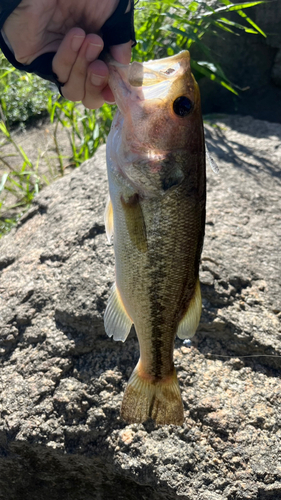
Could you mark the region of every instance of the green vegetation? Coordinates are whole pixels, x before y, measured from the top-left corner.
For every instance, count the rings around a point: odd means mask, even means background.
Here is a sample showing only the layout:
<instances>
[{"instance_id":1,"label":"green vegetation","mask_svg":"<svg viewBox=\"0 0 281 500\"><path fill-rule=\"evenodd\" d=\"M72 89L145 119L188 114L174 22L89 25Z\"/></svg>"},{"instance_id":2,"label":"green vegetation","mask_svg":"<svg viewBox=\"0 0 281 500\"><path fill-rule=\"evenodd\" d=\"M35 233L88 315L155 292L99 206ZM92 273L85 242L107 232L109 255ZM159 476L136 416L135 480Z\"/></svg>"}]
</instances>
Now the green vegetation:
<instances>
[{"instance_id":1,"label":"green vegetation","mask_svg":"<svg viewBox=\"0 0 281 500\"><path fill-rule=\"evenodd\" d=\"M204 35L212 33L216 36L222 36L222 32L229 32L236 36L241 31L248 33L266 36L263 32L245 13L243 9L255 6L264 2L260 1L234 4L228 0L219 0L222 5L217 8L212 8L207 2L198 2L194 1L188 2L167 0L141 2L141 9L137 18L137 34L138 44L134 51L134 58L139 61L172 55L180 50L198 48L207 60L201 61L191 60L192 69L197 80L205 76L225 87L232 92L238 94L213 56L211 51L203 40ZM235 11L240 18L244 20L244 24L233 21L224 16ZM146 37L148 32L150 36Z\"/></svg>"},{"instance_id":2,"label":"green vegetation","mask_svg":"<svg viewBox=\"0 0 281 500\"><path fill-rule=\"evenodd\" d=\"M22 148L15 142L3 121L0 124L0 131L4 138L0 143L0 154L1 156L1 148L8 143L13 147L15 153L0 157L0 161L5 170L0 179L0 236L9 231L11 227L15 224L20 216L30 205L34 197L39 191L43 185L38 172L39 166L39 161L34 165L29 159ZM8 193L12 194L16 201L12 206L6 207L5 202ZM18 162L18 166L16 169L11 166L9 160L13 156L17 158ZM5 216L5 212L13 210L14 215L10 218Z\"/></svg>"},{"instance_id":3,"label":"green vegetation","mask_svg":"<svg viewBox=\"0 0 281 500\"><path fill-rule=\"evenodd\" d=\"M105 103L101 109L95 111L87 109L76 103L71 102L64 99L58 98L53 104L50 98L48 109L51 122L56 124L54 136L60 167L61 174L63 175L62 157L59 151L59 145L57 139L57 128L60 123L67 131L72 152L71 162L77 167L83 162L92 157L97 148L106 141L107 136L109 132L115 109L115 108Z\"/></svg>"},{"instance_id":4,"label":"green vegetation","mask_svg":"<svg viewBox=\"0 0 281 500\"><path fill-rule=\"evenodd\" d=\"M10 65L1 52L0 53L0 101L2 112L1 118L5 120L7 126L9 127L19 123L21 124L30 122L34 117L38 117L43 115L47 115L46 102L52 93L49 82L45 81L34 75L17 71Z\"/></svg>"},{"instance_id":5,"label":"green vegetation","mask_svg":"<svg viewBox=\"0 0 281 500\"><path fill-rule=\"evenodd\" d=\"M69 163L77 167L84 161L92 156L98 147L105 142L109 131L114 111L112 106L104 105L101 109L94 112L86 109L78 103L69 102L57 95L51 85L35 76L21 73L12 68L1 53L0 60L0 109L1 116L0 127L0 236L6 232L17 222L19 215L29 207L35 194L48 182L47 178L40 174L40 157L33 163L13 138L14 126L22 127L39 116L49 116L50 122L54 124L54 139L56 154L57 171L60 176L64 174L64 160L57 137L58 127L63 126L67 132L72 154ZM240 31L266 36L244 11L263 2L258 1L234 4L227 0L219 0L221 5L215 8L204 2L177 0L148 0L138 2L136 13L136 32L138 44L133 51L133 59L141 61L172 55L180 50L198 48L204 56L204 61L192 59L191 64L196 78L207 77L234 93L238 93L213 56L211 51L204 42L204 34L213 33L217 36L222 36L223 32L229 32L236 36ZM14 153L4 154L3 149L9 143ZM235 22L227 16L235 11L239 21ZM15 202L11 207L7 201L8 194L12 195ZM16 160L16 168L10 160L11 156Z\"/></svg>"}]
</instances>

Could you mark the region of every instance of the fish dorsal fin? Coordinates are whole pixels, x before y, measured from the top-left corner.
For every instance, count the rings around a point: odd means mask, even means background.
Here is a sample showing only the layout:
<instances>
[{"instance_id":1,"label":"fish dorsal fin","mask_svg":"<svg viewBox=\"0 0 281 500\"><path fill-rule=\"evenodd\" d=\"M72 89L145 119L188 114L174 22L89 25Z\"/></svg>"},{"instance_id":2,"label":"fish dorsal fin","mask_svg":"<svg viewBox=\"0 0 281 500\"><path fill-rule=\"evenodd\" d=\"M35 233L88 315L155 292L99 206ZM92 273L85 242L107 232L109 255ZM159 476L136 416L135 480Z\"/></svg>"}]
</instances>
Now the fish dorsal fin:
<instances>
[{"instance_id":1,"label":"fish dorsal fin","mask_svg":"<svg viewBox=\"0 0 281 500\"><path fill-rule=\"evenodd\" d=\"M130 331L131 327L133 323L126 311L122 301L121 297L117 288L116 284L114 284L111 290L111 294L105 311L104 318L104 325L107 335L115 340L125 341Z\"/></svg>"},{"instance_id":2,"label":"fish dorsal fin","mask_svg":"<svg viewBox=\"0 0 281 500\"><path fill-rule=\"evenodd\" d=\"M104 220L107 238L110 244L111 241L111 238L113 234L113 210L112 203L109 195L107 201L105 210L104 215Z\"/></svg>"},{"instance_id":3,"label":"fish dorsal fin","mask_svg":"<svg viewBox=\"0 0 281 500\"><path fill-rule=\"evenodd\" d=\"M178 328L177 332L177 336L182 339L191 338L195 333L199 323L201 314L202 305L200 285L199 279L198 279L195 287L195 291L193 296L190 302L187 310L184 316L180 322Z\"/></svg>"}]
</instances>

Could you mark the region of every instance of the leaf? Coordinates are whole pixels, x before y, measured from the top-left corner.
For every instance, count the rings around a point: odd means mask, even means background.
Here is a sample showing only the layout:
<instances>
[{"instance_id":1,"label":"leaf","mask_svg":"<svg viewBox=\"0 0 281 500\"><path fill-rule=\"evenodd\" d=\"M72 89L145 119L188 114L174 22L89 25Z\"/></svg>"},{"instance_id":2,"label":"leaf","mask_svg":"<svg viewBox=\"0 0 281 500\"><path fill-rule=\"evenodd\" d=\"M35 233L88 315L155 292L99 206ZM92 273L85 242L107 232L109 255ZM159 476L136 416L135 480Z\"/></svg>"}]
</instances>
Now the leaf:
<instances>
[{"instance_id":1,"label":"leaf","mask_svg":"<svg viewBox=\"0 0 281 500\"><path fill-rule=\"evenodd\" d=\"M46 176L47 175L42 175L42 178L47 186L50 185L50 181L49 180Z\"/></svg>"},{"instance_id":2,"label":"leaf","mask_svg":"<svg viewBox=\"0 0 281 500\"><path fill-rule=\"evenodd\" d=\"M8 131L6 126L3 121L0 121L0 129L4 134L5 136L9 138L10 136L9 132Z\"/></svg>"},{"instance_id":3,"label":"leaf","mask_svg":"<svg viewBox=\"0 0 281 500\"><path fill-rule=\"evenodd\" d=\"M228 0L219 0L227 6L227 10L230 11L237 11L238 14L243 18L252 26L263 36L266 37L266 35L252 19L247 16L241 9L243 9L255 6L264 3L266 3L262 0L254 2L250 2L237 4L233 4Z\"/></svg>"},{"instance_id":4,"label":"leaf","mask_svg":"<svg viewBox=\"0 0 281 500\"><path fill-rule=\"evenodd\" d=\"M240 11L239 9L238 14L242 17L252 26L263 36L266 38L267 36L259 27L257 24L248 17L247 16L242 10Z\"/></svg>"},{"instance_id":5,"label":"leaf","mask_svg":"<svg viewBox=\"0 0 281 500\"><path fill-rule=\"evenodd\" d=\"M243 30L248 33L257 34L257 31L251 29L246 27L246 26L240 24L236 22L231 21L225 18L220 18L220 22L223 23L230 25L238 29Z\"/></svg>"},{"instance_id":6,"label":"leaf","mask_svg":"<svg viewBox=\"0 0 281 500\"><path fill-rule=\"evenodd\" d=\"M5 184L7 180L9 174L8 173L4 173L2 176L1 182L0 185L0 193L2 192L5 186Z\"/></svg>"},{"instance_id":7,"label":"leaf","mask_svg":"<svg viewBox=\"0 0 281 500\"><path fill-rule=\"evenodd\" d=\"M236 95L238 95L238 93L236 92L228 81L216 75L215 72L209 69L206 64L201 62L201 64L191 59L191 67L200 73L209 78L213 81L215 81Z\"/></svg>"},{"instance_id":8,"label":"leaf","mask_svg":"<svg viewBox=\"0 0 281 500\"><path fill-rule=\"evenodd\" d=\"M22 192L24 189L24 188L21 184L11 177L10 176L9 182L10 180L11 184L17 186ZM13 192L15 191L10 188L5 188L8 190L12 192Z\"/></svg>"},{"instance_id":9,"label":"leaf","mask_svg":"<svg viewBox=\"0 0 281 500\"><path fill-rule=\"evenodd\" d=\"M13 72L15 69L16 68L10 68L12 69L7 69L7 71L0 75L0 79L2 79L6 78L6 76Z\"/></svg>"},{"instance_id":10,"label":"leaf","mask_svg":"<svg viewBox=\"0 0 281 500\"><path fill-rule=\"evenodd\" d=\"M209 12L204 12L201 14L195 17L194 19L198 21L201 19L209 17L215 17L219 16L221 12L230 12L240 10L244 8L247 8L252 7L259 4L266 3L262 0L255 2L251 2L240 4L234 4L232 3L228 0L219 0L226 6L219 7L215 9L214 9L207 5L205 5L209 10Z\"/></svg>"},{"instance_id":11,"label":"leaf","mask_svg":"<svg viewBox=\"0 0 281 500\"><path fill-rule=\"evenodd\" d=\"M183 18L183 16L175 13L170 13L168 12L164 14L163 17L168 17L177 21L181 23L186 23L196 27L197 25L198 24L194 21L187 19ZM162 27L163 29L163 26Z\"/></svg>"},{"instance_id":12,"label":"leaf","mask_svg":"<svg viewBox=\"0 0 281 500\"><path fill-rule=\"evenodd\" d=\"M228 6L229 6L229 10L234 10L247 8L262 4L266 2L263 0L256 1L250 2L246 2L238 4L234 4L228 0L219 0L223 3Z\"/></svg>"},{"instance_id":13,"label":"leaf","mask_svg":"<svg viewBox=\"0 0 281 500\"><path fill-rule=\"evenodd\" d=\"M228 28L221 23L222 22L211 20L211 23L223 30L231 33L235 35L237 35L234 31L229 28Z\"/></svg>"},{"instance_id":14,"label":"leaf","mask_svg":"<svg viewBox=\"0 0 281 500\"><path fill-rule=\"evenodd\" d=\"M99 123L96 123L95 128L93 134L93 139L95 140L99 137L100 133L100 128L98 124Z\"/></svg>"},{"instance_id":15,"label":"leaf","mask_svg":"<svg viewBox=\"0 0 281 500\"><path fill-rule=\"evenodd\" d=\"M199 3L195 1L192 1L188 6L188 10L192 12L196 12L198 9Z\"/></svg>"},{"instance_id":16,"label":"leaf","mask_svg":"<svg viewBox=\"0 0 281 500\"><path fill-rule=\"evenodd\" d=\"M32 163L27 156L23 149L19 144L18 147L18 148L23 158L28 165L32 167L33 166Z\"/></svg>"},{"instance_id":17,"label":"leaf","mask_svg":"<svg viewBox=\"0 0 281 500\"><path fill-rule=\"evenodd\" d=\"M223 11L227 11L227 12L239 10L252 7L261 4L265 3L265 1L263 0L256 1L236 4L233 3L228 0L219 0L226 6L224 7L220 7L216 9L213 10L213 13L219 13Z\"/></svg>"}]
</instances>

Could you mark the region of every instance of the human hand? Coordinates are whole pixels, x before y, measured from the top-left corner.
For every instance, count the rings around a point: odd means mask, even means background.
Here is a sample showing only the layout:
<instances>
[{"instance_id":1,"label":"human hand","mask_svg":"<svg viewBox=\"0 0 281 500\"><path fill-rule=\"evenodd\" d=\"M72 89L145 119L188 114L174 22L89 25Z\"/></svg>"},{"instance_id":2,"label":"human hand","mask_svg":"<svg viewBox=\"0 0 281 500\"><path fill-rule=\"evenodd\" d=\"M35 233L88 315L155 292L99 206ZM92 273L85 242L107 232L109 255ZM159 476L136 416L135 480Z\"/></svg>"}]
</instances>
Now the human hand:
<instances>
[{"instance_id":1,"label":"human hand","mask_svg":"<svg viewBox=\"0 0 281 500\"><path fill-rule=\"evenodd\" d=\"M13 11L4 24L3 30L13 49L16 60L23 64L29 64L40 55L47 52L56 52L53 62L53 69L62 85L62 92L65 98L74 101L82 101L85 106L91 109L99 108L105 101L114 102L113 94L107 84L108 80L108 68L104 62L97 59L103 48L103 40L98 34L99 30L115 10L120 0L78 0L26 0L22 0L18 7ZM131 56L131 42L110 47L111 55L120 63L129 64ZM131 9L129 0L127 11Z\"/></svg>"}]
</instances>

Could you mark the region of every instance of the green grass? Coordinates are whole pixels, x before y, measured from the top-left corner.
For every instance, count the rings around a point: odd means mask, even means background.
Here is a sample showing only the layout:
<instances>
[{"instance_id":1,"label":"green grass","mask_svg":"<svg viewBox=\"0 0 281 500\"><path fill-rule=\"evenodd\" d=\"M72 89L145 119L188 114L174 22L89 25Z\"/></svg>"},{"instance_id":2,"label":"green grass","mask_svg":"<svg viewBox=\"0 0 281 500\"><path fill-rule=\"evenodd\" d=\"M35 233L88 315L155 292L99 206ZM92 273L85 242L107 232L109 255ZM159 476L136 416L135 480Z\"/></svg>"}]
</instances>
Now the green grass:
<instances>
[{"instance_id":1,"label":"green grass","mask_svg":"<svg viewBox=\"0 0 281 500\"><path fill-rule=\"evenodd\" d=\"M63 126L67 132L72 152L71 162L76 167L93 156L98 147L105 142L110 129L115 109L116 108L105 103L101 109L95 111L87 109L76 103L71 102L64 99L59 98L53 103L50 98L48 108L51 123L55 123L54 141L55 139L56 149L60 165L61 174L63 174L62 156L60 152L59 143L57 139L57 129L59 124Z\"/></svg>"},{"instance_id":2,"label":"green grass","mask_svg":"<svg viewBox=\"0 0 281 500\"><path fill-rule=\"evenodd\" d=\"M33 164L27 156L21 146L16 143L3 121L0 124L0 129L3 139L0 143L0 161L6 170L0 179L0 236L7 233L16 223L21 214L28 209L34 197L40 190L43 185L43 182L38 173L39 163ZM13 147L14 152L7 156L1 156L1 148L8 143ZM5 202L8 193L11 193L16 201L12 206L7 207ZM18 165L15 169L9 161L11 157L16 157ZM13 211L17 213L12 217L8 217L4 215L8 212Z\"/></svg>"},{"instance_id":3,"label":"green grass","mask_svg":"<svg viewBox=\"0 0 281 500\"><path fill-rule=\"evenodd\" d=\"M28 209L34 197L47 182L46 178L40 175L40 157L34 165L22 149L13 139L13 127L18 126L23 127L41 116L49 116L50 122L54 124L54 135L57 169L60 175L64 174L63 158L57 136L59 126L64 127L67 132L72 153L68 163L76 167L93 156L97 148L106 141L115 109L107 104L97 111L86 110L80 103L69 102L57 95L51 85L35 76L19 72L12 68L1 53L0 58L0 153L0 169L2 173L0 177L0 237L9 231L24 211ZM237 94L238 90L229 80L204 41L204 35L212 33L216 36L222 37L225 32L231 33L236 36L241 32L266 36L244 11L249 8L264 2L258 1L234 4L227 0L220 0L220 6L214 9L205 2L190 1L187 5L178 0L143 0L138 3L135 18L137 45L133 50L133 59L141 61L173 55L181 50L188 49L193 53L193 48L198 48L204 56L203 60L191 60L192 69L197 80L203 77L207 77L228 89L232 93ZM16 168L10 164L10 158L2 154L3 148L8 142L13 150L12 156L16 161ZM15 202L12 207L7 205L7 193L13 194ZM237 16L235 21L228 16L233 13ZM12 211L16 214L12 216L7 215Z\"/></svg>"}]
</instances>

